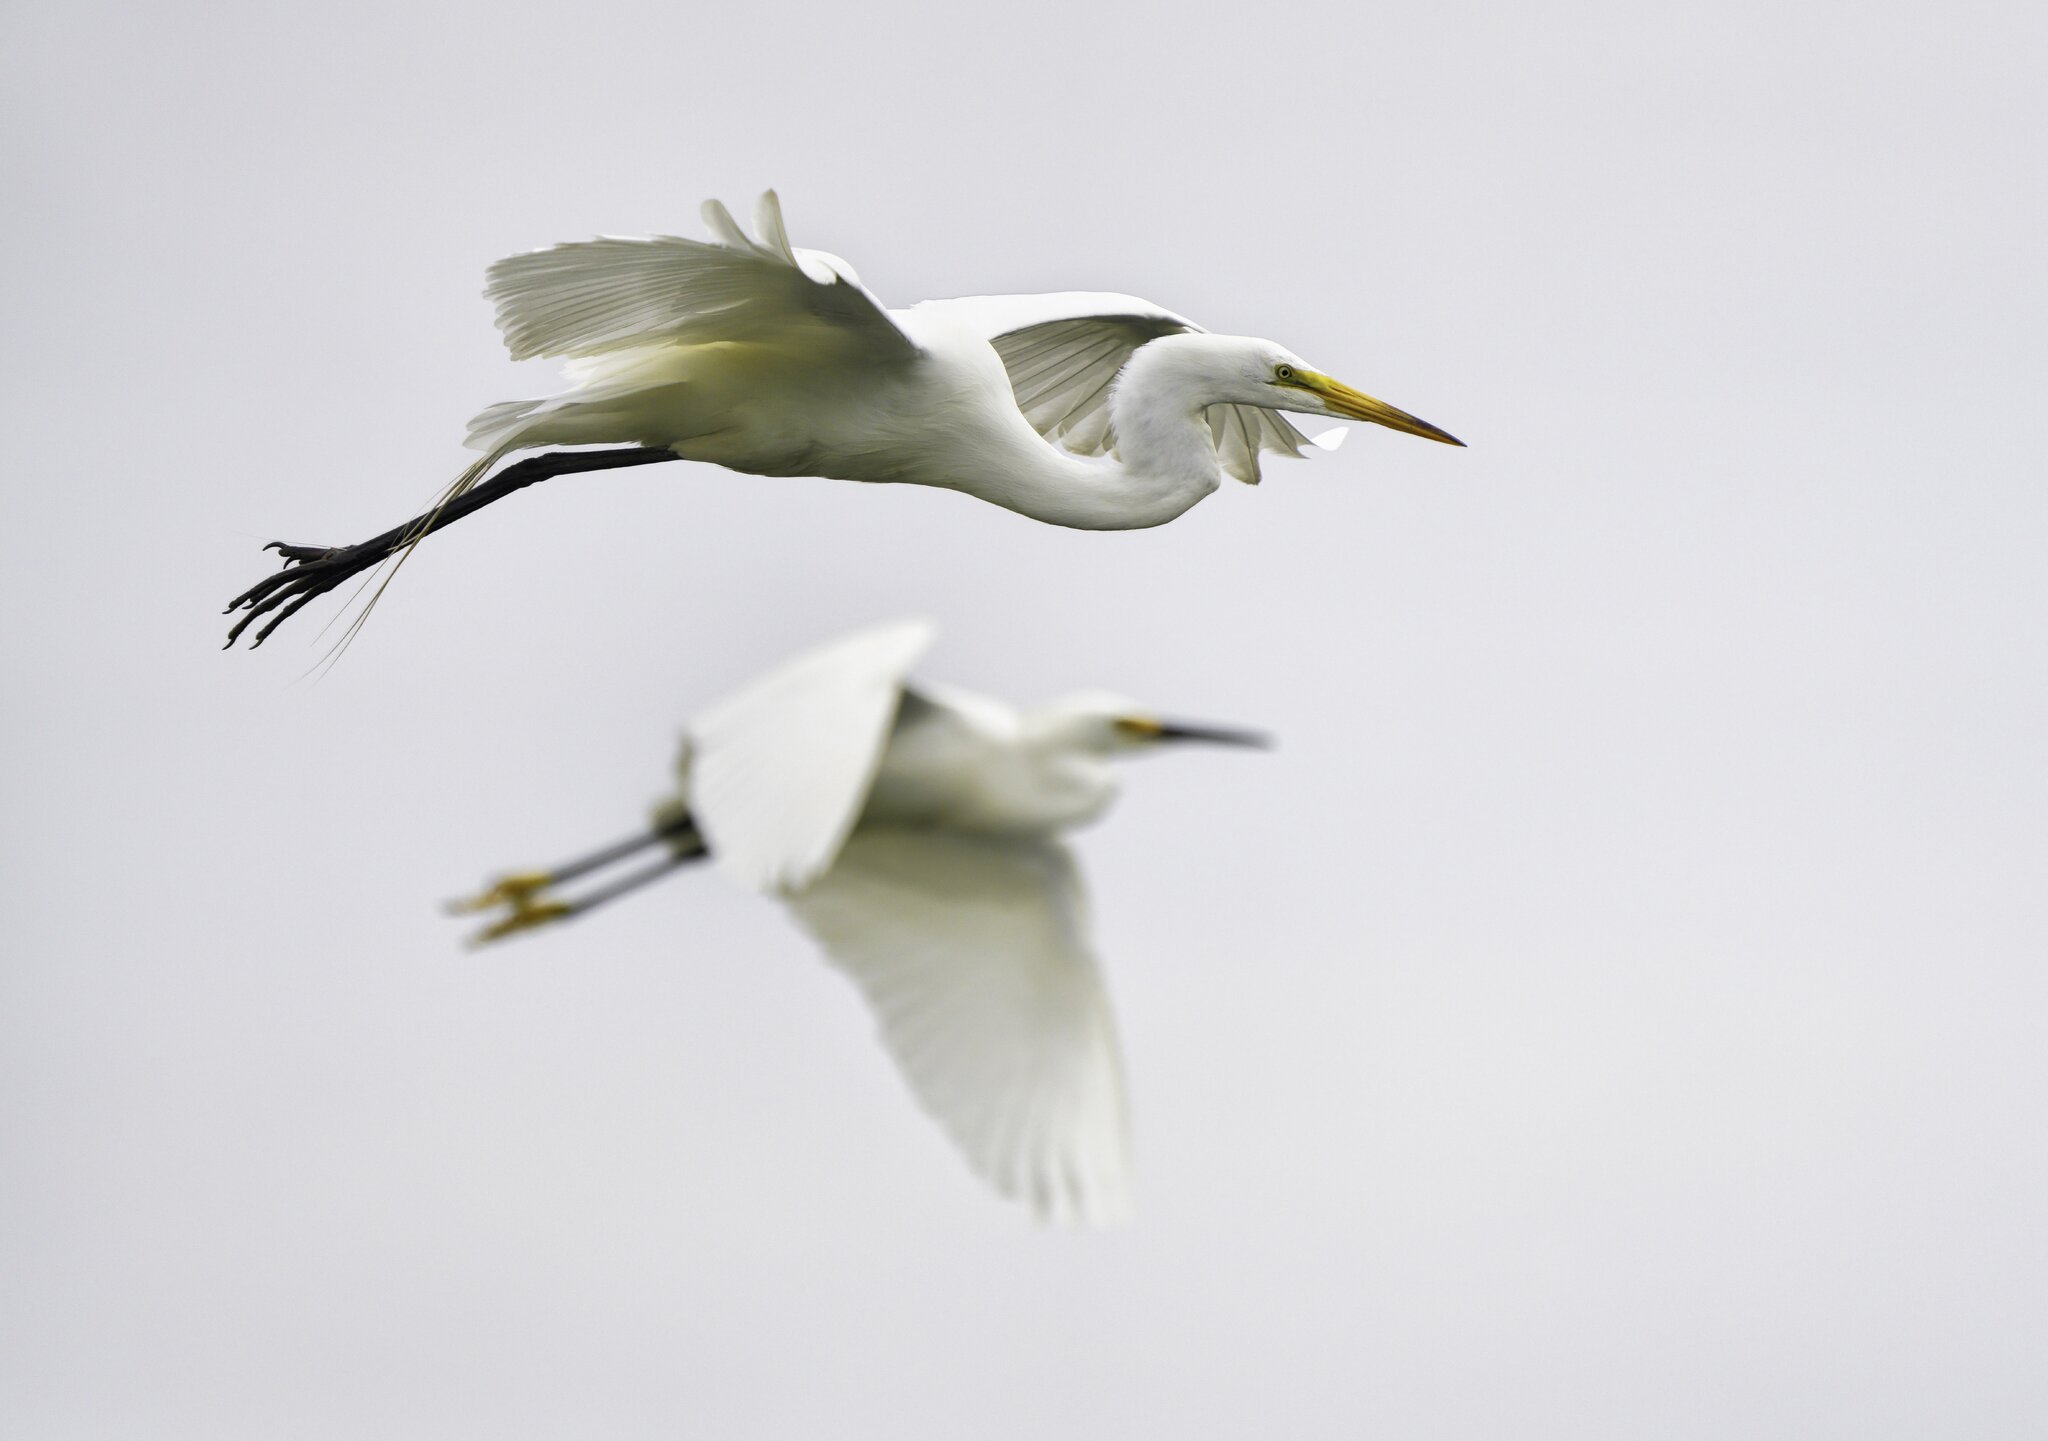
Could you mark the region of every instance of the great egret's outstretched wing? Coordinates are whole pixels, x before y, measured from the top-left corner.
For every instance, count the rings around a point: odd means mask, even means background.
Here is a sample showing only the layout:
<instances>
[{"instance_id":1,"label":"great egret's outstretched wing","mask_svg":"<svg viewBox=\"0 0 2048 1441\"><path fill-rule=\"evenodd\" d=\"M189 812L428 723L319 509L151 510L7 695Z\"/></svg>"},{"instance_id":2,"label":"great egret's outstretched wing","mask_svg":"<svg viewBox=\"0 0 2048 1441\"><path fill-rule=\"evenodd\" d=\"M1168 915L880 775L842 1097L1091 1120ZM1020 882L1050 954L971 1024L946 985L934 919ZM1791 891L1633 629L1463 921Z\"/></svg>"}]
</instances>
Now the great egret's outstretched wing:
<instances>
[{"instance_id":1,"label":"great egret's outstretched wing","mask_svg":"<svg viewBox=\"0 0 2048 1441\"><path fill-rule=\"evenodd\" d=\"M1110 388L1133 351L1155 338L1204 329L1188 319L1133 296L1101 292L1072 292L1045 295L973 297L928 303L964 320L987 338L1005 363L1020 411L1040 434L1079 455L1103 454L1114 448L1109 405ZM1296 457L1311 441L1275 411L1253 406L1218 404L1206 412L1224 471L1243 482L1257 484L1261 450Z\"/></svg>"},{"instance_id":2,"label":"great egret's outstretched wing","mask_svg":"<svg viewBox=\"0 0 2048 1441\"><path fill-rule=\"evenodd\" d=\"M788 241L775 192L764 193L756 210L757 239L749 239L717 200L704 203L704 219L717 238L710 242L664 236L643 239L607 237L510 257L490 267L486 293L496 306L496 321L514 360L543 356L580 356L659 341L836 341L859 347L876 358L910 358L916 350L845 262L822 252L796 249Z\"/></svg>"},{"instance_id":3,"label":"great egret's outstretched wing","mask_svg":"<svg viewBox=\"0 0 2048 1441\"><path fill-rule=\"evenodd\" d=\"M1043 1218L1101 1224L1128 1214L1129 1126L1122 1068L1108 1000L1091 949L1083 887L1067 847L1053 841L980 837L945 831L862 829L847 843L835 867L787 903L798 920L860 988L876 1015L882 1036L913 1092L954 1141L975 1171L1004 1196L1026 1202Z\"/></svg>"},{"instance_id":4,"label":"great egret's outstretched wing","mask_svg":"<svg viewBox=\"0 0 2048 1441\"><path fill-rule=\"evenodd\" d=\"M690 725L679 765L690 809L716 862L744 884L765 891L799 889L831 865L864 805L901 700L905 678L936 637L929 622L911 619L868 628L790 661L715 706Z\"/></svg>"}]
</instances>

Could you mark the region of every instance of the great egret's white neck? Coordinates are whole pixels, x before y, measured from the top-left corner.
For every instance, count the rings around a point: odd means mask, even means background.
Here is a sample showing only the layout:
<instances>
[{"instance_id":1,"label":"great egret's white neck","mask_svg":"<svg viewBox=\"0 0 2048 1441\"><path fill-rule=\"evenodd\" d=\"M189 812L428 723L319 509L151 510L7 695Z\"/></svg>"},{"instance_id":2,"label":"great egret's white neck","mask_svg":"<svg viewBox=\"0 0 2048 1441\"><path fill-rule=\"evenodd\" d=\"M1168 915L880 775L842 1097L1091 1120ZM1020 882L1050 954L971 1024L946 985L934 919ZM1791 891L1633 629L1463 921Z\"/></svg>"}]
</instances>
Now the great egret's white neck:
<instances>
[{"instance_id":1,"label":"great egret's white neck","mask_svg":"<svg viewBox=\"0 0 2048 1441\"><path fill-rule=\"evenodd\" d=\"M1116 451L1108 458L1082 458L1040 438L1011 407L1000 464L975 467L958 487L1032 518L1071 528L1109 530L1148 528L1173 520L1216 490L1223 476L1204 408L1231 397L1214 360L1200 343L1217 337L1189 336L1157 340L1137 350L1118 377L1109 402Z\"/></svg>"},{"instance_id":2,"label":"great egret's white neck","mask_svg":"<svg viewBox=\"0 0 2048 1441\"><path fill-rule=\"evenodd\" d=\"M1111 413L1117 456L1130 470L1197 489L1195 500L1214 491L1223 477L1206 411L1208 406L1228 398L1226 384L1207 343L1211 337L1184 336L1159 340L1138 349L1121 372L1111 394Z\"/></svg>"}]
</instances>

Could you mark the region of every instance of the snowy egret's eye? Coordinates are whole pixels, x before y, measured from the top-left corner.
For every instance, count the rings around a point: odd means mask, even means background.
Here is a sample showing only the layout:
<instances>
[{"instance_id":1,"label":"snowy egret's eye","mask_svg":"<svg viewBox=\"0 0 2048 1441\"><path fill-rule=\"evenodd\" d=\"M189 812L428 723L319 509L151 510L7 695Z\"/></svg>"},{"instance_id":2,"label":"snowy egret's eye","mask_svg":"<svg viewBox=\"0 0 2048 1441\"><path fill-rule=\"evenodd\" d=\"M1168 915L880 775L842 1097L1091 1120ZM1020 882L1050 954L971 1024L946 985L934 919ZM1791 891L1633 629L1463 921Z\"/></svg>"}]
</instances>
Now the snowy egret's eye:
<instances>
[{"instance_id":1,"label":"snowy egret's eye","mask_svg":"<svg viewBox=\"0 0 2048 1441\"><path fill-rule=\"evenodd\" d=\"M1281 383L1290 383L1296 379L1296 372L1290 365L1282 364L1276 367L1275 380Z\"/></svg>"}]
</instances>

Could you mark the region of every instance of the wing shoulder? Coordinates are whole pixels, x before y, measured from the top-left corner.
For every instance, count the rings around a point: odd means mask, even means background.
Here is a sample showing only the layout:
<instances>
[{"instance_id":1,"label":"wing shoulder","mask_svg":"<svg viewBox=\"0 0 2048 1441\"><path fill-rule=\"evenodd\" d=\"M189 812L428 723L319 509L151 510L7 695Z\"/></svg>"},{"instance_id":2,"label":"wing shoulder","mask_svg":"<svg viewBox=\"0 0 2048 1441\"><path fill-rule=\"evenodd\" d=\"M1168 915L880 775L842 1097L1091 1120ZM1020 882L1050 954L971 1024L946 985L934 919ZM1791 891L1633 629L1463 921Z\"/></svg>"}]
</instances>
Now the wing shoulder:
<instances>
[{"instance_id":1,"label":"wing shoulder","mask_svg":"<svg viewBox=\"0 0 2048 1441\"><path fill-rule=\"evenodd\" d=\"M717 862L740 882L763 891L799 890L831 865L861 812L877 771L910 672L937 636L932 624L919 618L870 627L796 658L707 710L688 728L684 783L690 807Z\"/></svg>"}]
</instances>

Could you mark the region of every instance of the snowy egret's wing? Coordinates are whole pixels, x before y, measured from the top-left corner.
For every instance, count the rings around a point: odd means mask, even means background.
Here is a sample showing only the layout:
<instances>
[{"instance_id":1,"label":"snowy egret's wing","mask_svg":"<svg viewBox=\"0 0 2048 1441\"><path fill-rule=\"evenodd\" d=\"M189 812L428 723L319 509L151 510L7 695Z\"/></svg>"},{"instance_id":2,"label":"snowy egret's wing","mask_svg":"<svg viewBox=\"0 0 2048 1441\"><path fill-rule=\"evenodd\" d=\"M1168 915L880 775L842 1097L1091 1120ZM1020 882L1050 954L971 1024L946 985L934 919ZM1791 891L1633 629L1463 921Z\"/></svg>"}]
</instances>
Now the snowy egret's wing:
<instances>
[{"instance_id":1,"label":"snowy egret's wing","mask_svg":"<svg viewBox=\"0 0 2048 1441\"><path fill-rule=\"evenodd\" d=\"M864 828L848 841L835 867L787 903L800 923L859 987L876 1014L882 1037L920 1103L937 1119L977 1173L1004 1196L1026 1202L1043 1218L1099 1224L1121 1219L1129 1210L1129 1127L1122 1068L1108 1001L1091 949L1083 888L1069 851L1056 841L978 837L949 831Z\"/></svg>"},{"instance_id":2,"label":"snowy egret's wing","mask_svg":"<svg viewBox=\"0 0 2048 1441\"><path fill-rule=\"evenodd\" d=\"M718 201L705 202L704 218L718 238L710 242L664 236L645 239L606 237L511 257L490 267L486 293L496 306L497 323L514 360L543 356L582 356L657 342L741 341L850 344L877 360L911 358L916 350L845 262L822 252L791 247L773 191L764 194L755 218L759 239L748 239Z\"/></svg>"},{"instance_id":3,"label":"snowy egret's wing","mask_svg":"<svg viewBox=\"0 0 2048 1441\"><path fill-rule=\"evenodd\" d=\"M867 799L902 696L904 679L936 638L933 626L921 619L875 626L798 657L711 708L689 727L681 766L690 809L716 862L743 883L761 890L799 889L831 865Z\"/></svg>"},{"instance_id":4,"label":"snowy egret's wing","mask_svg":"<svg viewBox=\"0 0 2048 1441\"><path fill-rule=\"evenodd\" d=\"M1134 296L1097 292L1072 292L1046 295L974 297L925 303L958 317L989 339L1005 364L1020 411L1040 434L1079 455L1103 454L1114 448L1108 397L1116 377L1135 349L1162 336L1203 330L1192 321ZM1221 404L1209 407L1207 415L1224 471L1243 482L1257 484L1261 450L1297 457L1308 439L1277 412L1254 406Z\"/></svg>"}]
</instances>

